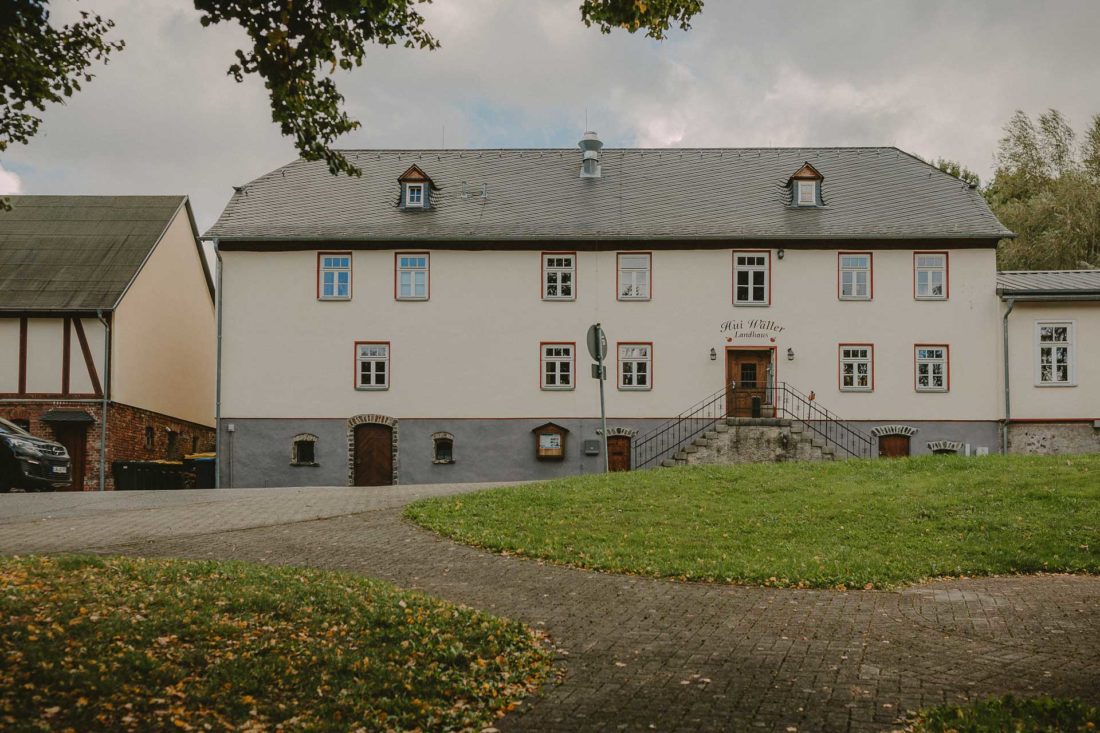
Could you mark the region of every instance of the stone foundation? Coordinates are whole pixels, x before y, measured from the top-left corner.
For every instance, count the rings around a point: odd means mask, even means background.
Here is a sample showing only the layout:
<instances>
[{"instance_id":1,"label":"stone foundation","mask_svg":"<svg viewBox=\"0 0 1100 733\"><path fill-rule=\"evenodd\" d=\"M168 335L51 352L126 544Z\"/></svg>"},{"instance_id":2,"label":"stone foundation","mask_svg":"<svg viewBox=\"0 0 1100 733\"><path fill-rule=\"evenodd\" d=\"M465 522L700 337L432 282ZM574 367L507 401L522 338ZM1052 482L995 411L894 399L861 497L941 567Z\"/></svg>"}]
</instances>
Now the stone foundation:
<instances>
[{"instance_id":1,"label":"stone foundation","mask_svg":"<svg viewBox=\"0 0 1100 733\"><path fill-rule=\"evenodd\" d=\"M1083 422L1043 423L1010 423L1008 430L1008 447L1010 453L1034 455L1054 455L1092 453L1100 452L1100 429L1093 427L1093 421Z\"/></svg>"}]
</instances>

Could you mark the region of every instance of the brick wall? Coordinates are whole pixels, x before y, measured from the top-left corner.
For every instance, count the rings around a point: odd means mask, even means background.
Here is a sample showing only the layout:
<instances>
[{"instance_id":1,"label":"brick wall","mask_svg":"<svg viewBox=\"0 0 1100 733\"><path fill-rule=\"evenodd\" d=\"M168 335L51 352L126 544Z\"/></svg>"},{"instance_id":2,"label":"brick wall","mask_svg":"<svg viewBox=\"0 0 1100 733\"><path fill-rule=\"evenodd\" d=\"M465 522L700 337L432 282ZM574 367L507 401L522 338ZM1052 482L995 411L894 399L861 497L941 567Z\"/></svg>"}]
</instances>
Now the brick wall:
<instances>
[{"instance_id":1,"label":"brick wall","mask_svg":"<svg viewBox=\"0 0 1100 733\"><path fill-rule=\"evenodd\" d=\"M111 472L111 463L121 460L143 460L178 459L189 453L214 451L214 429L122 404L110 403L108 409L106 488L112 491L114 487ZM98 491L101 412L101 402L83 402L39 400L0 403L0 417L12 420L26 420L30 422L30 432L34 435L52 440L57 438L51 426L41 420L50 409L83 410L93 417L94 422L87 425L85 479L82 491ZM171 431L176 434L175 455L170 454L169 436ZM147 431L150 427L152 442L147 442Z\"/></svg>"}]
</instances>

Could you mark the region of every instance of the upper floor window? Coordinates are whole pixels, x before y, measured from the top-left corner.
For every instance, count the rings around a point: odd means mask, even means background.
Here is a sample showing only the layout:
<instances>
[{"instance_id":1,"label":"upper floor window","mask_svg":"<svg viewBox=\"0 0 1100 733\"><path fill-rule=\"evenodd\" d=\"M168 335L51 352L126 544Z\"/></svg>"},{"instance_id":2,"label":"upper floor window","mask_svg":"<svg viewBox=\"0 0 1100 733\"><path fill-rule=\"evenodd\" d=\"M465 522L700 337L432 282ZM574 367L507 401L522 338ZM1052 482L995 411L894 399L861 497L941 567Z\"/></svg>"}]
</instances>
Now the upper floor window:
<instances>
[{"instance_id":1,"label":"upper floor window","mask_svg":"<svg viewBox=\"0 0 1100 733\"><path fill-rule=\"evenodd\" d=\"M840 350L840 391L873 391L873 345L841 345Z\"/></svg>"},{"instance_id":2,"label":"upper floor window","mask_svg":"<svg viewBox=\"0 0 1100 733\"><path fill-rule=\"evenodd\" d=\"M546 390L569 390L574 389L574 345L570 343L545 343L541 345L542 351L542 388Z\"/></svg>"},{"instance_id":3,"label":"upper floor window","mask_svg":"<svg viewBox=\"0 0 1100 733\"><path fill-rule=\"evenodd\" d=\"M846 300L870 300L872 296L872 255L868 253L839 253L839 284L840 298Z\"/></svg>"},{"instance_id":4,"label":"upper floor window","mask_svg":"<svg viewBox=\"0 0 1100 733\"><path fill-rule=\"evenodd\" d=\"M649 300L651 289L651 253L619 253L618 257L618 300Z\"/></svg>"},{"instance_id":5,"label":"upper floor window","mask_svg":"<svg viewBox=\"0 0 1100 733\"><path fill-rule=\"evenodd\" d=\"M1073 386L1075 382L1074 347L1074 322L1037 322L1038 357L1037 370L1038 384L1048 386Z\"/></svg>"},{"instance_id":6,"label":"upper floor window","mask_svg":"<svg viewBox=\"0 0 1100 733\"><path fill-rule=\"evenodd\" d=\"M915 280L915 298L934 300L947 298L948 278L948 253L930 253L916 252L914 256Z\"/></svg>"},{"instance_id":7,"label":"upper floor window","mask_svg":"<svg viewBox=\"0 0 1100 733\"><path fill-rule=\"evenodd\" d=\"M424 206L424 184L406 184L405 189L405 206L412 208L420 208Z\"/></svg>"},{"instance_id":8,"label":"upper floor window","mask_svg":"<svg viewBox=\"0 0 1100 733\"><path fill-rule=\"evenodd\" d=\"M396 298L400 300L427 300L429 295L429 257L428 253L404 254L399 253L395 256L397 261L396 284Z\"/></svg>"},{"instance_id":9,"label":"upper floor window","mask_svg":"<svg viewBox=\"0 0 1100 733\"><path fill-rule=\"evenodd\" d=\"M652 388L652 345L648 343L620 343L618 347L619 367L619 390L648 390Z\"/></svg>"},{"instance_id":10,"label":"upper floor window","mask_svg":"<svg viewBox=\"0 0 1100 733\"><path fill-rule=\"evenodd\" d=\"M543 269L542 296L544 300L575 300L576 253L543 253Z\"/></svg>"},{"instance_id":11,"label":"upper floor window","mask_svg":"<svg viewBox=\"0 0 1100 733\"><path fill-rule=\"evenodd\" d=\"M734 305L768 305L770 301L770 252L734 252Z\"/></svg>"},{"instance_id":12,"label":"upper floor window","mask_svg":"<svg viewBox=\"0 0 1100 733\"><path fill-rule=\"evenodd\" d=\"M915 389L919 392L947 392L949 388L949 369L948 360L949 346L938 346L920 345L915 347L916 378Z\"/></svg>"},{"instance_id":13,"label":"upper floor window","mask_svg":"<svg viewBox=\"0 0 1100 733\"><path fill-rule=\"evenodd\" d=\"M351 298L351 255L346 253L319 253L318 282L318 298L322 300L346 300Z\"/></svg>"},{"instance_id":14,"label":"upper floor window","mask_svg":"<svg viewBox=\"0 0 1100 733\"><path fill-rule=\"evenodd\" d=\"M356 342L356 385L356 389L381 390L388 389L389 383L390 348L388 342Z\"/></svg>"}]
</instances>

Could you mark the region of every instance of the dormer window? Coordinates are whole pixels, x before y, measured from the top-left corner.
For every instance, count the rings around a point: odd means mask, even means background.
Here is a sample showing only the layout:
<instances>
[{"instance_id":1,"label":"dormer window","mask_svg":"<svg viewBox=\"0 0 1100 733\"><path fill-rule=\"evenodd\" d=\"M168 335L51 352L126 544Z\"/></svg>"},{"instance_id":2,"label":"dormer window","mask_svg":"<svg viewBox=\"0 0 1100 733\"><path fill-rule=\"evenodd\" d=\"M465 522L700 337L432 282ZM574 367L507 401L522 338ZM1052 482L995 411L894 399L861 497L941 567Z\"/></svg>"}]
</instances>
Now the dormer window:
<instances>
[{"instance_id":1,"label":"dormer window","mask_svg":"<svg viewBox=\"0 0 1100 733\"><path fill-rule=\"evenodd\" d=\"M788 185L790 192L790 204L796 207L818 207L823 205L821 186L824 176L815 168L807 162L789 178Z\"/></svg>"},{"instance_id":2,"label":"dormer window","mask_svg":"<svg viewBox=\"0 0 1100 733\"><path fill-rule=\"evenodd\" d=\"M400 208L408 210L422 210L430 208L431 202L431 196L434 184L428 175L417 165L413 165L400 176L398 180L400 187Z\"/></svg>"},{"instance_id":3,"label":"dormer window","mask_svg":"<svg viewBox=\"0 0 1100 733\"><path fill-rule=\"evenodd\" d=\"M817 181L801 180L797 182L797 206L814 206L817 202Z\"/></svg>"}]
</instances>

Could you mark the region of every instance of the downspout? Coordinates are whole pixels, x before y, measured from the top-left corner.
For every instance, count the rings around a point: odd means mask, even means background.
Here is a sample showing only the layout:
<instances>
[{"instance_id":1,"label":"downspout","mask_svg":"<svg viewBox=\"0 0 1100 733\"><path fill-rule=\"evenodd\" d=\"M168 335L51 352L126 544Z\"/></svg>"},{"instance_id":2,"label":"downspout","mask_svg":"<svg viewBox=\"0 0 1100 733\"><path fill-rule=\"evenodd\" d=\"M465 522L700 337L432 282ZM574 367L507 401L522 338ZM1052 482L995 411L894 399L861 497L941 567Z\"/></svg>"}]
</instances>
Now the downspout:
<instances>
[{"instance_id":1,"label":"downspout","mask_svg":"<svg viewBox=\"0 0 1100 733\"><path fill-rule=\"evenodd\" d=\"M1007 301L1007 309L1003 316L1003 332L1002 336L1003 346L1004 394L1005 417L1002 429L1002 454L1008 454L1008 438L1009 422L1011 417L1009 350L1009 342L1008 319L1014 308L1015 300L1010 297Z\"/></svg>"},{"instance_id":2,"label":"downspout","mask_svg":"<svg viewBox=\"0 0 1100 733\"><path fill-rule=\"evenodd\" d=\"M106 479L105 470L107 458L107 435L109 394L111 382L111 364L110 357L111 335L109 321L104 318L102 309L97 309L96 314L104 330L104 377L102 387L102 395L100 437L99 484L99 491L104 492Z\"/></svg>"},{"instance_id":3,"label":"downspout","mask_svg":"<svg viewBox=\"0 0 1100 733\"><path fill-rule=\"evenodd\" d=\"M222 374L222 258L219 247L220 239L216 236L212 239L216 262L215 308L216 312L216 374L215 417L215 471L214 484L215 488L221 488L222 438L221 413Z\"/></svg>"}]
</instances>

